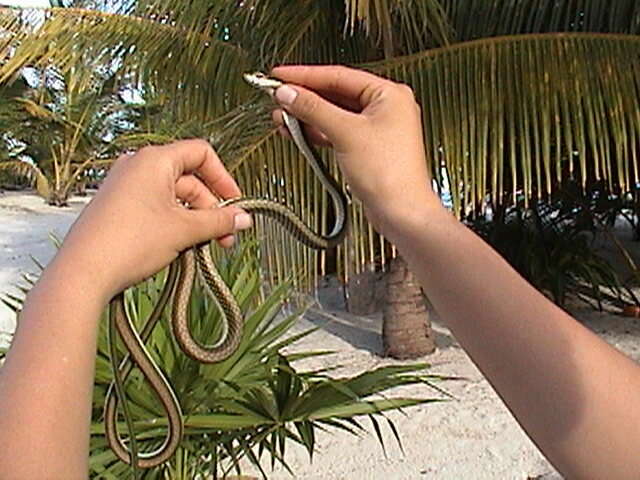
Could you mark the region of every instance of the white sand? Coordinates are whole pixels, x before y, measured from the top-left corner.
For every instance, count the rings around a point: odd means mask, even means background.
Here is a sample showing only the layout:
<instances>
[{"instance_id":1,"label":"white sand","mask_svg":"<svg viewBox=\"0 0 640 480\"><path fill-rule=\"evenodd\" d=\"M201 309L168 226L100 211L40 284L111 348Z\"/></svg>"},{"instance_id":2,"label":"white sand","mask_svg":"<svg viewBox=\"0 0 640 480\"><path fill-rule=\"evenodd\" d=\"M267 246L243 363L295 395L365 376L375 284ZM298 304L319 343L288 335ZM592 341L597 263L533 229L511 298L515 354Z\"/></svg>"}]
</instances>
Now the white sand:
<instances>
[{"instance_id":1,"label":"white sand","mask_svg":"<svg viewBox=\"0 0 640 480\"><path fill-rule=\"evenodd\" d=\"M461 380L443 382L438 384L454 396L454 400L407 409L404 413L394 412L387 416L396 423L404 448L404 454L400 451L390 430L382 425L388 453L385 458L367 418L362 421L371 433L358 438L342 432L322 433L317 437L318 449L311 465L303 449L290 448L288 458L297 478L331 480L497 479L558 479L558 475L526 436L444 325L434 314L434 326L437 336L438 351L422 360L432 364L430 372L466 378ZM29 254L45 264L55 250L48 237L49 231L63 236L87 200L75 197L67 209L48 208L38 197L23 193L4 193L0 198L0 292L10 291L12 285L19 282L21 271L35 271ZM318 294L318 303L295 328L301 330L317 325L320 330L296 345L295 350L327 349L337 351L335 355L298 363L299 368L317 368L339 364L344 366L338 373L353 374L382 365L397 363L380 357L381 318L379 314L363 317L346 314L338 288L327 287ZM609 313L599 313L581 309L574 313L608 342L636 359L640 359L640 323ZM411 389L405 388L392 393L409 396L442 397L426 387ZM0 330L9 330L14 324L13 313L0 304ZM276 479L292 478L286 473L278 470L269 477Z\"/></svg>"}]
</instances>

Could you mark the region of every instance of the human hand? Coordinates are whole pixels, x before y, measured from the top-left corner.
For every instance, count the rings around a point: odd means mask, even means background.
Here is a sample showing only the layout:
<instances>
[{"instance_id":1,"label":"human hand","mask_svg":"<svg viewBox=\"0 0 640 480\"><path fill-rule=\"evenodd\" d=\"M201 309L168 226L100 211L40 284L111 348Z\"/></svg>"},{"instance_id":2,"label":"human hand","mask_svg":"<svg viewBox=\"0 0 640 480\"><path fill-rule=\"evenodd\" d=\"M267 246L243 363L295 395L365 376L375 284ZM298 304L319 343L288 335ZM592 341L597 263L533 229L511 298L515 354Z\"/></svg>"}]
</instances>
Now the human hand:
<instances>
[{"instance_id":1,"label":"human hand","mask_svg":"<svg viewBox=\"0 0 640 480\"><path fill-rule=\"evenodd\" d=\"M282 66L272 70L272 76L290 84L277 89L275 97L285 110L306 124L306 131L311 141L323 145L332 145L341 169L352 191L363 203L368 217L376 229L392 240L402 222L414 218L418 219L444 209L438 197L432 190L423 141L420 109L410 88L363 71L337 66ZM282 110L275 110L273 117L275 122L281 126L281 134L288 135L283 123Z\"/></svg>"},{"instance_id":2,"label":"human hand","mask_svg":"<svg viewBox=\"0 0 640 480\"><path fill-rule=\"evenodd\" d=\"M237 207L215 208L219 198L225 199L240 196L240 190L210 145L202 140L185 140L168 145L143 148L134 155L120 157L113 166L97 194L73 225L55 260L73 263L75 269L91 273L91 280L107 299L129 286L155 273L174 260L181 251L195 244L216 238L224 248L233 245L233 232L252 226L250 216ZM191 208L186 208L177 201L188 202Z\"/></svg>"}]
</instances>

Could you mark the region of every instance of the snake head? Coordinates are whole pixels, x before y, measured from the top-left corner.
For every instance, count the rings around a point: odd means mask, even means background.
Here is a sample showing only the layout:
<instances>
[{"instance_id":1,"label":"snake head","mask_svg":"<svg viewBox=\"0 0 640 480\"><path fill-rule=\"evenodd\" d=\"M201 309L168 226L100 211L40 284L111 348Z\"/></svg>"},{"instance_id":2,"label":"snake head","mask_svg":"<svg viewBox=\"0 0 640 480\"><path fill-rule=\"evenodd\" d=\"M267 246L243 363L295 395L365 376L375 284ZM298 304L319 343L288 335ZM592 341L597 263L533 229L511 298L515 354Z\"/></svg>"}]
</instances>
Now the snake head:
<instances>
[{"instance_id":1,"label":"snake head","mask_svg":"<svg viewBox=\"0 0 640 480\"><path fill-rule=\"evenodd\" d=\"M244 73L243 77L247 83L253 87L260 89L266 92L273 96L274 90L284 84L280 80L270 77L263 73L258 71L259 72L248 73Z\"/></svg>"}]
</instances>

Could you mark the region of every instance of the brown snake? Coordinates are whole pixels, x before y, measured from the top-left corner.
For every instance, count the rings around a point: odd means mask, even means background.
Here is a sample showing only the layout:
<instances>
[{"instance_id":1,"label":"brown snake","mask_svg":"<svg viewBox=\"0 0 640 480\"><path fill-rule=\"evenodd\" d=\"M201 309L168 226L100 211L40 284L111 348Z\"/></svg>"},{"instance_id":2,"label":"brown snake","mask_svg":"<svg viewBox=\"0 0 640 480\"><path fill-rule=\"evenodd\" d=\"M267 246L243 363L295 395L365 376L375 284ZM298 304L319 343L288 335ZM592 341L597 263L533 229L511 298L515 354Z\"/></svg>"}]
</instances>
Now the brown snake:
<instances>
[{"instance_id":1,"label":"brown snake","mask_svg":"<svg viewBox=\"0 0 640 480\"><path fill-rule=\"evenodd\" d=\"M133 368L131 360L135 363L159 398L168 418L168 432L162 445L153 452L142 452L137 455L137 467L150 468L163 463L172 457L180 443L184 429L183 419L180 404L171 386L146 349L145 342L159 320L166 305L173 293L171 321L174 334L182 350L194 360L205 363L214 363L226 359L236 351L242 337L244 320L240 308L230 289L223 280L216 269L209 249L209 244L205 243L186 250L169 266L163 290L154 309L142 330L139 334L126 313L124 293L118 294L111 302L109 312L110 322L114 323L129 353L122 361L115 372L124 382ZM314 231L289 208L271 200L256 198L237 198L224 201L218 207L235 205L249 212L267 216L281 223L289 233L306 246L315 249L330 249L342 241L347 229L347 199L322 162L307 141L298 121L285 112L283 117L294 141L332 198L336 222L332 232L325 236ZM225 332L221 340L215 345L203 346L194 339L188 327L188 306L196 275L200 276L201 282L221 309ZM113 382L107 393L105 404L105 432L108 443L118 458L126 463L131 463L131 453L117 431L117 409L119 400ZM259 73L244 75L247 83L271 94L283 83Z\"/></svg>"}]
</instances>

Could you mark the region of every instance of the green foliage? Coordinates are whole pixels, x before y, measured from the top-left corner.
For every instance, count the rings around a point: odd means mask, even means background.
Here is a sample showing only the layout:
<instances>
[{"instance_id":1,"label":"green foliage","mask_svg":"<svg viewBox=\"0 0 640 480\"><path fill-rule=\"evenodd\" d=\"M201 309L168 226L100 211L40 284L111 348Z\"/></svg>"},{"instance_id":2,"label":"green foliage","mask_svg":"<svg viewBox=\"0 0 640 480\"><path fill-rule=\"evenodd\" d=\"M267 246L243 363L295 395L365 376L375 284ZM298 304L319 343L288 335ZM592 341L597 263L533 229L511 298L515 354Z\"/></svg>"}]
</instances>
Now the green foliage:
<instances>
[{"instance_id":1,"label":"green foliage","mask_svg":"<svg viewBox=\"0 0 640 480\"><path fill-rule=\"evenodd\" d=\"M0 139L0 173L8 174L34 186L39 194L53 205L64 206L68 197L87 183L104 174L104 170L122 149L115 139L132 126L127 106L114 88L113 78L106 74L94 73L91 85L80 84L74 73L62 74L50 67L36 73L31 72L33 85L27 85L19 92L8 87L0 91L0 125L2 132Z\"/></svg>"},{"instance_id":2,"label":"green foliage","mask_svg":"<svg viewBox=\"0 0 640 480\"><path fill-rule=\"evenodd\" d=\"M399 442L400 438L392 422L383 415L385 411L405 408L439 400L422 398L386 398L386 391L399 386L428 384L442 377L424 374L425 364L383 367L351 377L332 378L325 370L300 372L293 366L296 360L332 353L325 351L287 353L286 349L313 330L291 335L289 331L304 310L285 315L282 307L291 293L291 283L283 283L267 294L261 294L262 280L255 250L255 243L246 242L228 257L215 250L219 268L240 304L246 319L244 335L237 352L225 361L210 365L198 364L184 355L173 338L167 311L147 343L148 349L175 389L185 416L185 435L179 451L171 463L143 472L144 479L177 478L191 479L197 475L222 474L252 463L266 478L265 457L272 468L277 463L289 470L285 457L287 446L293 443L303 445L312 458L317 431L332 428L355 434L364 433L363 419L369 419L382 445L380 421L385 421ZM110 363L106 312L99 335L92 417L90 470L93 478L132 478L131 468L116 459L106 442L102 420L105 395L113 378ZM156 448L163 440L167 423L159 403L140 373L134 368L125 385L139 451ZM221 333L219 313L204 291L196 288L192 296L189 315L195 337L204 343L212 343ZM162 288L165 273L163 272L126 292L127 310L139 329L150 313ZM8 297L4 300L19 311L20 298ZM119 431L124 435L127 431L123 421L119 421ZM119 344L120 357L125 353Z\"/></svg>"},{"instance_id":3,"label":"green foliage","mask_svg":"<svg viewBox=\"0 0 640 480\"><path fill-rule=\"evenodd\" d=\"M590 304L595 302L601 310L603 298L620 300L621 283L616 272L609 262L598 253L594 240L600 232L601 218L605 218L614 207L605 191L593 190L583 193L579 186L573 183L560 190L549 200L533 202L527 206L522 198L513 207L499 207L490 220L480 217L470 220L471 227L491 245L528 281L536 288L550 295L554 302L563 307L568 296L574 296Z\"/></svg>"}]
</instances>

